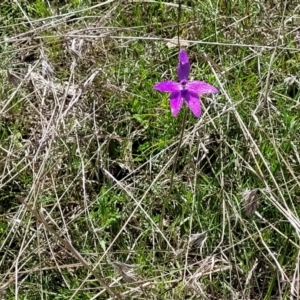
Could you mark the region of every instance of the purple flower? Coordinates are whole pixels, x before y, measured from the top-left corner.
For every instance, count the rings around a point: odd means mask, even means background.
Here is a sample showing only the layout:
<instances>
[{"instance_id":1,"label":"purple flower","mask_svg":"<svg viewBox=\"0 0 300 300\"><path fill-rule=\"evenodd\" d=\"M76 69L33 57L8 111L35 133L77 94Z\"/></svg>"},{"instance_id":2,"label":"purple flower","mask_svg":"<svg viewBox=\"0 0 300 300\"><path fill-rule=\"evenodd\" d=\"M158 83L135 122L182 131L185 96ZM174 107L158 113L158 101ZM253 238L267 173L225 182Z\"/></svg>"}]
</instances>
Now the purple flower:
<instances>
[{"instance_id":1,"label":"purple flower","mask_svg":"<svg viewBox=\"0 0 300 300\"><path fill-rule=\"evenodd\" d=\"M170 105L173 116L176 116L180 110L183 104L183 99L196 117L200 117L201 113L201 108L199 94L215 93L219 92L215 87L205 82L196 80L190 81L189 82L188 77L190 72L190 68L189 59L187 53L182 49L179 53L179 63L177 68L177 72L180 82L176 82L170 80L157 83L153 88L162 92L170 92Z\"/></svg>"}]
</instances>

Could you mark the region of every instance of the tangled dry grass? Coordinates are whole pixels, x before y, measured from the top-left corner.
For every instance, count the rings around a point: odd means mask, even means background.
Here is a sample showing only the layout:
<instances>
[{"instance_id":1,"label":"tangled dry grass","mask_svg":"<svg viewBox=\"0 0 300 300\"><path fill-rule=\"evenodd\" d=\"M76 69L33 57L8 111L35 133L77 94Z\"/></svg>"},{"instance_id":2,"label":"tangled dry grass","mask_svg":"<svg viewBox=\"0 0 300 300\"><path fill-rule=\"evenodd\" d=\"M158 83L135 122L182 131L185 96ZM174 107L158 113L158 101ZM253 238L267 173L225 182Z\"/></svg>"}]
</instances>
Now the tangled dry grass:
<instances>
[{"instance_id":1,"label":"tangled dry grass","mask_svg":"<svg viewBox=\"0 0 300 300\"><path fill-rule=\"evenodd\" d=\"M212 82L220 88L219 96L203 98L203 116L199 119L188 117L178 160L174 160L181 128L181 115L176 120L170 115L167 99L151 90L156 81L174 77L178 48L171 46L177 34L178 4L158 1L109 1L92 5L86 1L79 7L74 3L46 4L42 1L2 3L1 30L0 157L0 290L3 299L271 299L299 299L299 162L299 51L300 7L297 1L226 1L212 2L182 1L180 28L182 46L187 47L194 70L192 76ZM174 188L169 194L170 176L175 163ZM162 203L167 196L168 204L165 215L161 216ZM158 225L163 217L163 226Z\"/></svg>"}]
</instances>

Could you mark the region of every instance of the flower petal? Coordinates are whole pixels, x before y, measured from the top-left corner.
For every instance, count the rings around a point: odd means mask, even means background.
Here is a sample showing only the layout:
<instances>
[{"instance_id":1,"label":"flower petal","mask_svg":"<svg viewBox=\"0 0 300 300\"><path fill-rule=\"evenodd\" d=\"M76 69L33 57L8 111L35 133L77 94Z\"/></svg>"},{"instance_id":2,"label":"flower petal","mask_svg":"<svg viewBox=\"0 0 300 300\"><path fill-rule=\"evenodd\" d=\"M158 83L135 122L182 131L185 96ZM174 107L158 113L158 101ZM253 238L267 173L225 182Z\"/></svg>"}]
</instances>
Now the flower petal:
<instances>
[{"instance_id":1,"label":"flower petal","mask_svg":"<svg viewBox=\"0 0 300 300\"><path fill-rule=\"evenodd\" d=\"M186 88L190 91L199 94L216 93L219 91L213 86L203 81L194 80L196 81L191 81L187 83Z\"/></svg>"},{"instance_id":2,"label":"flower petal","mask_svg":"<svg viewBox=\"0 0 300 300\"><path fill-rule=\"evenodd\" d=\"M177 68L177 72L179 80L188 80L188 77L190 72L190 68L189 59L187 53L182 48L179 53L179 63Z\"/></svg>"},{"instance_id":3,"label":"flower petal","mask_svg":"<svg viewBox=\"0 0 300 300\"><path fill-rule=\"evenodd\" d=\"M165 82L160 82L156 84L153 88L162 92L176 92L180 91L181 86L180 83L172 81L163 81Z\"/></svg>"},{"instance_id":4,"label":"flower petal","mask_svg":"<svg viewBox=\"0 0 300 300\"><path fill-rule=\"evenodd\" d=\"M181 64L182 63L178 64L177 71L178 77L180 81L185 80L187 81L189 76L190 70L190 65L189 63Z\"/></svg>"},{"instance_id":5,"label":"flower petal","mask_svg":"<svg viewBox=\"0 0 300 300\"><path fill-rule=\"evenodd\" d=\"M180 91L176 92L173 92L170 96L170 103L171 111L173 116L176 116L180 110L183 104L183 99Z\"/></svg>"},{"instance_id":6,"label":"flower petal","mask_svg":"<svg viewBox=\"0 0 300 300\"><path fill-rule=\"evenodd\" d=\"M201 113L201 108L200 99L197 93L191 92L192 91L187 91L185 95L185 99L188 106L196 117L200 117Z\"/></svg>"},{"instance_id":7,"label":"flower petal","mask_svg":"<svg viewBox=\"0 0 300 300\"><path fill-rule=\"evenodd\" d=\"M188 63L189 61L188 55L187 54L185 50L183 49L181 49L179 53L179 62L183 64Z\"/></svg>"}]
</instances>

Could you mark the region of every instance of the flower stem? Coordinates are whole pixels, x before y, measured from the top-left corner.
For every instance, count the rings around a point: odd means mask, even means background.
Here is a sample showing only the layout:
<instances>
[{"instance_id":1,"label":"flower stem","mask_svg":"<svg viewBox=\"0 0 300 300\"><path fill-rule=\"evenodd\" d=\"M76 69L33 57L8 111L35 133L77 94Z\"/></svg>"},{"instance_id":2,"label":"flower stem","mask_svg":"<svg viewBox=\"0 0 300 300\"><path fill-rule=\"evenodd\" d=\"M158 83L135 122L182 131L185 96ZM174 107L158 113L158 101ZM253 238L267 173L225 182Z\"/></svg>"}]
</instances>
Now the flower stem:
<instances>
[{"instance_id":1,"label":"flower stem","mask_svg":"<svg viewBox=\"0 0 300 300\"><path fill-rule=\"evenodd\" d=\"M181 47L180 44L180 27L181 11L181 2L182 1L178 0L178 8L177 23L177 32L178 44L179 52Z\"/></svg>"},{"instance_id":2,"label":"flower stem","mask_svg":"<svg viewBox=\"0 0 300 300\"><path fill-rule=\"evenodd\" d=\"M184 109L184 113L183 117L182 126L179 139L177 150L175 156L171 174L169 190L168 195L167 197L164 197L162 209L161 214L160 222L159 227L162 232L163 229L163 221L165 214L165 212L168 202L171 198L171 194L173 185L173 181L176 167L180 150L181 148L186 122L187 113L187 109Z\"/></svg>"},{"instance_id":3,"label":"flower stem","mask_svg":"<svg viewBox=\"0 0 300 300\"><path fill-rule=\"evenodd\" d=\"M160 230L163 231L163 222L168 202L169 201L171 197L171 193L173 185L173 180L176 166L183 137L183 135L185 127L187 112L185 108L183 118L182 127L181 131L178 145L175 157L170 180L170 185L169 189L168 196L164 197L160 220L159 225ZM178 44L179 52L181 48L180 43L180 29L181 9L181 0L178 0L178 5L177 26L177 32ZM160 244L161 246L162 239L160 239Z\"/></svg>"}]
</instances>

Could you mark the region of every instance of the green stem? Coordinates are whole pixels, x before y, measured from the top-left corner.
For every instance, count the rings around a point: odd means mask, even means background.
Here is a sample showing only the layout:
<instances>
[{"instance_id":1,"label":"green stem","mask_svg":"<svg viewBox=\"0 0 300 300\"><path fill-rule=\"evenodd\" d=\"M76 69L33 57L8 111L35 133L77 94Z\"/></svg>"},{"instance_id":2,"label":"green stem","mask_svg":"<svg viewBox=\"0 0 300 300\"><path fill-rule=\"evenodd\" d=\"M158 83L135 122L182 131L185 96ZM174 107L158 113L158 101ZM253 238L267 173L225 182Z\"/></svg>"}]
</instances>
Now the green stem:
<instances>
[{"instance_id":1,"label":"green stem","mask_svg":"<svg viewBox=\"0 0 300 300\"><path fill-rule=\"evenodd\" d=\"M178 46L180 52L180 28L181 10L181 2L182 1L178 0L178 11L177 26L177 30Z\"/></svg>"},{"instance_id":2,"label":"green stem","mask_svg":"<svg viewBox=\"0 0 300 300\"><path fill-rule=\"evenodd\" d=\"M182 128L176 154L172 170L170 181L170 186L168 194L168 196L164 198L163 203L159 225L160 230L162 231L163 229L163 220L165 215L165 211L167 206L168 201L169 201L173 184L173 180L176 166L179 153L181 146L184 131L186 120L187 112L185 108L184 112L184 116L183 119ZM178 46L180 52L180 29L181 9L181 0L178 0L178 9L177 24L177 28Z\"/></svg>"},{"instance_id":3,"label":"green stem","mask_svg":"<svg viewBox=\"0 0 300 300\"><path fill-rule=\"evenodd\" d=\"M163 230L163 220L165 215L165 211L169 200L170 200L171 196L171 193L173 185L173 181L176 167L180 150L181 148L184 132L186 123L187 111L187 109L184 109L184 114L183 118L181 131L179 139L179 141L177 149L174 160L171 176L170 181L170 183L168 195L167 197L164 197L162 210L161 213L160 223L159 226L160 230Z\"/></svg>"}]
</instances>

